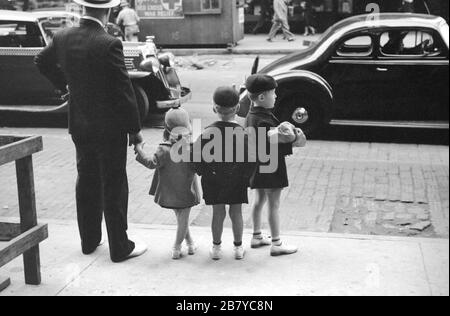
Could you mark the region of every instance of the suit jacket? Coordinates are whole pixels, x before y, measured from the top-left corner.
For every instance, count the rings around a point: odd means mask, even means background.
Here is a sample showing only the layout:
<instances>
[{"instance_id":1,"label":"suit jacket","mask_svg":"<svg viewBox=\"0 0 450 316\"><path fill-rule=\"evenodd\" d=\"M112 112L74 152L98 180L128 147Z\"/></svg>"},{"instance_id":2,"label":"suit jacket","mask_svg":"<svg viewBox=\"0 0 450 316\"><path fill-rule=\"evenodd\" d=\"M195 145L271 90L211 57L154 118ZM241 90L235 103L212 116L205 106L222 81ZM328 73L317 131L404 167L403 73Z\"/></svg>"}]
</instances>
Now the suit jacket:
<instances>
[{"instance_id":1,"label":"suit jacket","mask_svg":"<svg viewBox=\"0 0 450 316\"><path fill-rule=\"evenodd\" d=\"M35 62L41 73L45 76L59 89L64 91L67 84L70 92L69 109L69 131L73 136L106 135L119 132L133 134L139 132L141 128L138 109L135 94L124 62L123 47L121 41L107 34L100 24L90 20L82 19L79 27L66 29L56 34L52 42L36 57Z\"/></svg>"}]
</instances>

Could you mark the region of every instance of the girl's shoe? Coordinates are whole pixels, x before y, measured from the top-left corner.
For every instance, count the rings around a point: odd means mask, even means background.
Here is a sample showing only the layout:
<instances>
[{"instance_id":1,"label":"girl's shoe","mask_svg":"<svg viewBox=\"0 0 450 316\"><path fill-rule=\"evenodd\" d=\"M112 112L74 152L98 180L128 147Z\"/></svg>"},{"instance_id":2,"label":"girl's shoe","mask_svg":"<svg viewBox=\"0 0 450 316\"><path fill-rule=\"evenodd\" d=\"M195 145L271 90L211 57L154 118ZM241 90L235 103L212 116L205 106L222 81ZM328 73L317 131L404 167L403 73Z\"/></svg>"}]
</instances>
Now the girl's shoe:
<instances>
[{"instance_id":1,"label":"girl's shoe","mask_svg":"<svg viewBox=\"0 0 450 316\"><path fill-rule=\"evenodd\" d=\"M188 250L188 255L195 255L196 251L197 253L198 247L194 244L196 243L189 243L187 244Z\"/></svg>"},{"instance_id":2,"label":"girl's shoe","mask_svg":"<svg viewBox=\"0 0 450 316\"><path fill-rule=\"evenodd\" d=\"M263 235L261 235L261 238L259 238L253 237L251 241L251 248L255 249L260 248L265 246L269 246L272 244L271 237Z\"/></svg>"},{"instance_id":3,"label":"girl's shoe","mask_svg":"<svg viewBox=\"0 0 450 316\"><path fill-rule=\"evenodd\" d=\"M172 259L177 260L181 259L182 257L182 252L181 248L173 248L172 253Z\"/></svg>"},{"instance_id":4,"label":"girl's shoe","mask_svg":"<svg viewBox=\"0 0 450 316\"><path fill-rule=\"evenodd\" d=\"M245 255L245 250L243 246L235 246L234 248L234 252L235 258L236 260L240 260L244 259Z\"/></svg>"},{"instance_id":5,"label":"girl's shoe","mask_svg":"<svg viewBox=\"0 0 450 316\"><path fill-rule=\"evenodd\" d=\"M212 260L218 260L222 259L222 250L220 245L213 245L211 249L210 250L210 255Z\"/></svg>"},{"instance_id":6,"label":"girl's shoe","mask_svg":"<svg viewBox=\"0 0 450 316\"><path fill-rule=\"evenodd\" d=\"M271 252L270 251L271 256L278 256L289 255L294 254L298 252L298 247L293 246L289 246L281 244L282 245L276 246L277 245L272 245Z\"/></svg>"}]
</instances>

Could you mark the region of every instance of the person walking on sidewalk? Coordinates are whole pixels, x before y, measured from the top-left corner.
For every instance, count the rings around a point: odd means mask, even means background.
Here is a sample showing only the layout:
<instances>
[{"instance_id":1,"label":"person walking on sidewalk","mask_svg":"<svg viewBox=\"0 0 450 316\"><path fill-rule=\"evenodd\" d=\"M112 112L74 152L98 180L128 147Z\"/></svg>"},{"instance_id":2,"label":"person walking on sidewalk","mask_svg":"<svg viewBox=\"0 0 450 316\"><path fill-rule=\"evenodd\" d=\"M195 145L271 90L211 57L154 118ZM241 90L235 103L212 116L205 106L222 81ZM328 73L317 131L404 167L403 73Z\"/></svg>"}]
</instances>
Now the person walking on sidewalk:
<instances>
[{"instance_id":1,"label":"person walking on sidewalk","mask_svg":"<svg viewBox=\"0 0 450 316\"><path fill-rule=\"evenodd\" d=\"M142 143L141 126L135 94L125 66L122 42L108 34L105 29L111 7L119 5L120 0L73 0L85 8L85 13L80 22L80 27L68 28L56 34L51 43L34 59L38 68L58 89L70 92L69 109L69 130L76 148L78 177L76 185L76 198L78 223L81 240L82 252L87 255L92 254L102 242L102 219L104 214L109 240L110 256L113 262L119 262L142 255L147 249L145 245L130 241L127 234L128 184L126 168L127 158L127 145Z\"/></svg>"},{"instance_id":2,"label":"person walking on sidewalk","mask_svg":"<svg viewBox=\"0 0 450 316\"><path fill-rule=\"evenodd\" d=\"M118 15L117 20L117 24L122 27L125 35L125 40L131 42L139 42L138 35L140 31L138 23L141 21L137 14L135 10L131 8L129 3L126 1L124 1L120 4L123 8Z\"/></svg>"},{"instance_id":3,"label":"person walking on sidewalk","mask_svg":"<svg viewBox=\"0 0 450 316\"><path fill-rule=\"evenodd\" d=\"M266 23L266 22L270 21L271 16L272 18L270 0L260 0L259 2L261 10L259 19L255 27L252 32L255 35L259 33L264 27Z\"/></svg>"},{"instance_id":4,"label":"person walking on sidewalk","mask_svg":"<svg viewBox=\"0 0 450 316\"><path fill-rule=\"evenodd\" d=\"M302 1L301 3L302 17L304 25L305 31L304 36L314 35L316 34L316 30L313 25L314 23L314 13L310 3L306 1Z\"/></svg>"},{"instance_id":5,"label":"person walking on sidewalk","mask_svg":"<svg viewBox=\"0 0 450 316\"><path fill-rule=\"evenodd\" d=\"M291 0L274 0L274 10L273 25L270 31L268 41L272 42L276 35L279 30L281 29L283 33L285 38L289 41L295 41L295 36L290 30L288 19L288 4Z\"/></svg>"},{"instance_id":6,"label":"person walking on sidewalk","mask_svg":"<svg viewBox=\"0 0 450 316\"><path fill-rule=\"evenodd\" d=\"M400 8L400 12L407 13L414 13L415 11L415 9L414 0L403 0Z\"/></svg>"}]
</instances>

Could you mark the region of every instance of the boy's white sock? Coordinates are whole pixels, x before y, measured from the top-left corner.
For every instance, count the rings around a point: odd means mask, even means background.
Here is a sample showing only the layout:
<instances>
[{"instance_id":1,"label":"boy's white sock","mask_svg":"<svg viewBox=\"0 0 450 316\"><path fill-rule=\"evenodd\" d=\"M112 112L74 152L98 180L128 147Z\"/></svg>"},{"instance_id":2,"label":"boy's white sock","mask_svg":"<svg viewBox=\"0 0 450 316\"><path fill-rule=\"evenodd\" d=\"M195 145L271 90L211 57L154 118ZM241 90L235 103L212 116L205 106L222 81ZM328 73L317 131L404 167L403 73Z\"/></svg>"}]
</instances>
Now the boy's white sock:
<instances>
[{"instance_id":1,"label":"boy's white sock","mask_svg":"<svg viewBox=\"0 0 450 316\"><path fill-rule=\"evenodd\" d=\"M281 246L282 244L282 242L280 238L274 238L276 239L272 239L272 245L275 246Z\"/></svg>"}]
</instances>

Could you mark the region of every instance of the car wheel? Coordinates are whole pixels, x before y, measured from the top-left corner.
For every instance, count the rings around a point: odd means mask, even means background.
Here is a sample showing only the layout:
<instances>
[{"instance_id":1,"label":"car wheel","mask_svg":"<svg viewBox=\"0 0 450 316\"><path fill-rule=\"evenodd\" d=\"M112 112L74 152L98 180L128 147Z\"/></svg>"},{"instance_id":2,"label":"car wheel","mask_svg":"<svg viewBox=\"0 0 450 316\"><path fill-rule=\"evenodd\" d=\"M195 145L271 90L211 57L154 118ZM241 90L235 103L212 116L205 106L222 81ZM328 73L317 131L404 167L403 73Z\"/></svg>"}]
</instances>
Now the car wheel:
<instances>
[{"instance_id":1,"label":"car wheel","mask_svg":"<svg viewBox=\"0 0 450 316\"><path fill-rule=\"evenodd\" d=\"M141 120L141 123L145 122L146 119L149 113L149 102L148 97L145 91L140 85L136 84L133 85L136 97L139 112Z\"/></svg>"},{"instance_id":2,"label":"car wheel","mask_svg":"<svg viewBox=\"0 0 450 316\"><path fill-rule=\"evenodd\" d=\"M321 103L318 98L305 94L287 94L286 96L282 96L277 103L275 113L282 122L287 121L302 129L305 134L310 137L316 135L325 126L323 105Z\"/></svg>"}]
</instances>

